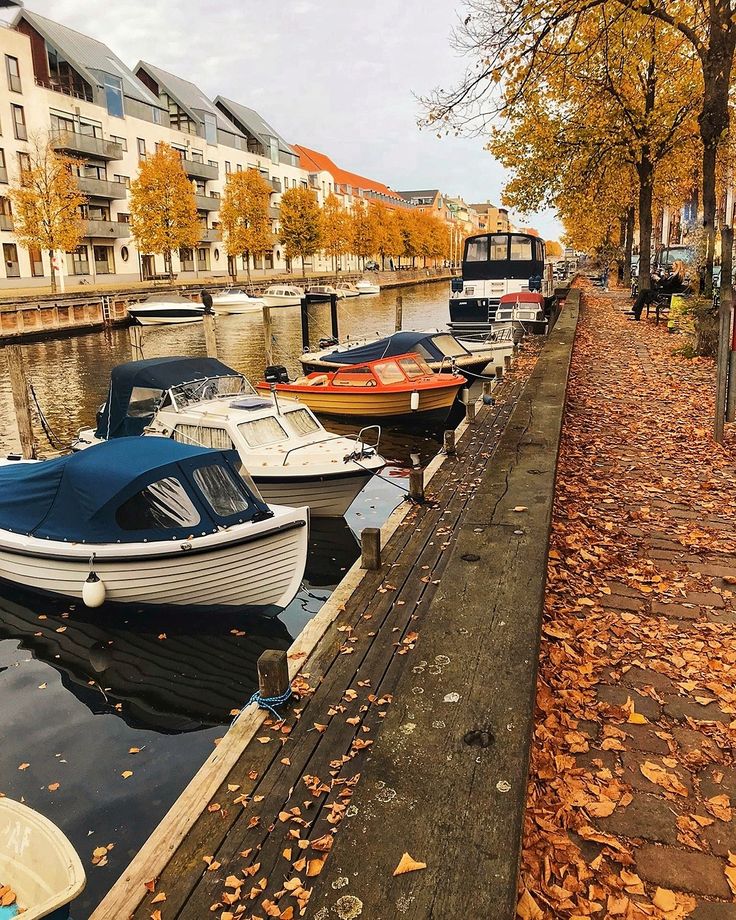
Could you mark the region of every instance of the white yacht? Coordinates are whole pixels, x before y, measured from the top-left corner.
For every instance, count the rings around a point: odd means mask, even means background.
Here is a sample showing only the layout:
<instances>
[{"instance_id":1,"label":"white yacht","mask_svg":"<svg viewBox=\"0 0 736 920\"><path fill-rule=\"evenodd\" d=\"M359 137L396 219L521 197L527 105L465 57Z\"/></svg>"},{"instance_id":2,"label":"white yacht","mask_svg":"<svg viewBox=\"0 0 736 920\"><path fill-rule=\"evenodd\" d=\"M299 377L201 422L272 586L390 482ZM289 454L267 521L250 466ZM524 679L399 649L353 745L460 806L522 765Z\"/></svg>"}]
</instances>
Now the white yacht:
<instances>
[{"instance_id":1,"label":"white yacht","mask_svg":"<svg viewBox=\"0 0 736 920\"><path fill-rule=\"evenodd\" d=\"M348 297L355 297L359 296L361 292L357 288L352 282L343 281L337 283L335 286L339 296Z\"/></svg>"},{"instance_id":2,"label":"white yacht","mask_svg":"<svg viewBox=\"0 0 736 920\"><path fill-rule=\"evenodd\" d=\"M228 288L223 291L212 296L214 309L217 315L241 314L261 311L265 303L262 299L250 296L247 292L237 288Z\"/></svg>"},{"instance_id":3,"label":"white yacht","mask_svg":"<svg viewBox=\"0 0 736 920\"><path fill-rule=\"evenodd\" d=\"M260 298L266 306L273 307L299 306L304 295L303 289L294 285L282 284L275 284L268 287Z\"/></svg>"},{"instance_id":4,"label":"white yacht","mask_svg":"<svg viewBox=\"0 0 736 920\"><path fill-rule=\"evenodd\" d=\"M98 442L133 435L162 435L189 445L219 449L236 449L266 502L293 506L308 505L314 516L342 517L361 490L386 463L377 451L381 428L374 426L364 429L356 440L328 433L309 409L294 400L258 394L243 376L215 359L174 357L143 360L120 365L112 370L108 399L98 414L96 429L81 430L72 448L78 451Z\"/></svg>"},{"instance_id":5,"label":"white yacht","mask_svg":"<svg viewBox=\"0 0 736 920\"><path fill-rule=\"evenodd\" d=\"M358 281L355 286L356 289L360 295L375 294L379 294L381 290L380 285L364 278Z\"/></svg>"},{"instance_id":6,"label":"white yacht","mask_svg":"<svg viewBox=\"0 0 736 920\"><path fill-rule=\"evenodd\" d=\"M129 313L140 325L161 325L190 323L202 321L204 310L203 304L193 301L174 293L153 294L145 300L127 307Z\"/></svg>"}]
</instances>

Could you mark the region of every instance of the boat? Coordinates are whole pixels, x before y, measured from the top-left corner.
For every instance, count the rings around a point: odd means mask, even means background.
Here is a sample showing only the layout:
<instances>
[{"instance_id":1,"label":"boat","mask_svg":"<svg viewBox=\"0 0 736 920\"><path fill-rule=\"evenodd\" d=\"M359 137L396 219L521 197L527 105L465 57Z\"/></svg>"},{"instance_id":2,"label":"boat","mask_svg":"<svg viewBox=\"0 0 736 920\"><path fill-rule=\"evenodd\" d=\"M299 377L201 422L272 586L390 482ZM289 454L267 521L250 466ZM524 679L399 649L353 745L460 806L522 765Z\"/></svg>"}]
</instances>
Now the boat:
<instances>
[{"instance_id":1,"label":"boat","mask_svg":"<svg viewBox=\"0 0 736 920\"><path fill-rule=\"evenodd\" d=\"M339 296L346 297L355 297L359 296L361 292L357 288L357 286L350 282L344 281L342 282L338 282L335 286Z\"/></svg>"},{"instance_id":2,"label":"boat","mask_svg":"<svg viewBox=\"0 0 736 920\"><path fill-rule=\"evenodd\" d=\"M388 357L395 357L409 353L418 353L434 372L453 373L454 367L473 381L494 358L491 348L472 353L449 332L435 331L401 331L382 338L359 340L337 344L333 343L315 352L306 352L299 357L305 373L333 371L346 364L360 364Z\"/></svg>"},{"instance_id":3,"label":"boat","mask_svg":"<svg viewBox=\"0 0 736 920\"><path fill-rule=\"evenodd\" d=\"M492 353L491 363L495 361L495 365L502 364L505 356L513 354L515 344L523 339L523 332L513 328L511 324L502 324L494 323L488 331L458 333L455 337L470 353Z\"/></svg>"},{"instance_id":4,"label":"boat","mask_svg":"<svg viewBox=\"0 0 736 920\"><path fill-rule=\"evenodd\" d=\"M260 298L266 306L273 307L299 306L303 297L305 296L303 289L292 285L276 284L268 287Z\"/></svg>"},{"instance_id":5,"label":"boat","mask_svg":"<svg viewBox=\"0 0 736 920\"><path fill-rule=\"evenodd\" d=\"M276 608L284 609L298 591L306 564L309 509L268 506L243 468L236 450L217 450L182 444L165 437L124 437L52 460L2 466L0 470L0 578L39 592L82 600L87 607L99 607L106 601L129 604Z\"/></svg>"},{"instance_id":6,"label":"boat","mask_svg":"<svg viewBox=\"0 0 736 920\"><path fill-rule=\"evenodd\" d=\"M86 877L80 858L71 843L58 827L38 812L26 805L3 796L0 800L0 885L9 889L3 894L0 918L26 917L30 920L46 917L50 920L67 920L71 903L82 893L86 884Z\"/></svg>"},{"instance_id":7,"label":"boat","mask_svg":"<svg viewBox=\"0 0 736 920\"><path fill-rule=\"evenodd\" d=\"M510 330L512 335L516 334L522 337L526 334L543 334L547 332L548 323L543 296L539 293L526 291L508 294L501 297L496 312L494 327L498 332L504 329Z\"/></svg>"},{"instance_id":8,"label":"boat","mask_svg":"<svg viewBox=\"0 0 736 920\"><path fill-rule=\"evenodd\" d=\"M253 297L241 289L233 288L229 288L219 293L212 296L213 304L215 311L218 315L239 314L261 311L265 303L262 299Z\"/></svg>"},{"instance_id":9,"label":"boat","mask_svg":"<svg viewBox=\"0 0 736 920\"><path fill-rule=\"evenodd\" d=\"M380 285L364 278L355 283L355 287L359 294L363 295L372 294L379 294L381 290Z\"/></svg>"},{"instance_id":10,"label":"boat","mask_svg":"<svg viewBox=\"0 0 736 920\"><path fill-rule=\"evenodd\" d=\"M204 314L204 304L196 303L179 295L170 293L149 295L144 301L128 306L129 315L142 325L182 324L201 321Z\"/></svg>"},{"instance_id":11,"label":"boat","mask_svg":"<svg viewBox=\"0 0 736 920\"><path fill-rule=\"evenodd\" d=\"M258 390L267 391L273 387L277 393L294 398L317 413L345 418L365 418L401 420L416 416L424 422L441 422L445 421L460 389L465 386L465 378L459 374L438 374L433 372L427 363L419 354L409 353L400 356L343 366L334 371L311 373L292 382L286 380L276 383L266 380L256 385Z\"/></svg>"},{"instance_id":12,"label":"boat","mask_svg":"<svg viewBox=\"0 0 736 920\"><path fill-rule=\"evenodd\" d=\"M331 285L314 285L308 287L305 295L308 302L329 302L333 295L340 299L346 296L344 292Z\"/></svg>"},{"instance_id":13,"label":"boat","mask_svg":"<svg viewBox=\"0 0 736 920\"><path fill-rule=\"evenodd\" d=\"M308 409L296 401L259 395L243 375L214 358L170 357L131 362L113 368L107 401L98 414L96 429L83 429L72 446L77 451L100 441L147 433L167 436L183 443L226 449L236 449L266 501L282 505L308 505L314 516L341 517L374 474L382 469L386 462L377 452L381 432L371 427L354 439L329 433Z\"/></svg>"}]
</instances>

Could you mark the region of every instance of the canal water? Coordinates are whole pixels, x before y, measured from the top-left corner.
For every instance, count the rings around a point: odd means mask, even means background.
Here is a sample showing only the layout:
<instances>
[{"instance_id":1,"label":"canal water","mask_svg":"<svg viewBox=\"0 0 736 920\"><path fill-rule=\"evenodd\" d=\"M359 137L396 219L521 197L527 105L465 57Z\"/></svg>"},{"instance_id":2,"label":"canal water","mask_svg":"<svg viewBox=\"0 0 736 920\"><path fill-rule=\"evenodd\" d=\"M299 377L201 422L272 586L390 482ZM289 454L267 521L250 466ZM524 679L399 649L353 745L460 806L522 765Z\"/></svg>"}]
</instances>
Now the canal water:
<instances>
[{"instance_id":1,"label":"canal water","mask_svg":"<svg viewBox=\"0 0 736 920\"><path fill-rule=\"evenodd\" d=\"M107 610L87 612L65 602L45 600L17 589L0 586L0 689L4 727L0 752L0 793L23 801L50 818L70 837L85 866L89 885L73 911L76 920L87 917L192 777L257 686L256 660L268 648L286 649L314 615L360 553L356 536L364 526L380 526L403 497L409 466L426 463L438 450L438 432L383 431L381 453L394 464L365 488L343 520L313 520L304 588L279 618L270 619L227 613L205 619L184 611L147 611L139 616ZM54 437L67 445L80 427L93 424L97 408L106 398L110 368L131 358L127 328L24 345L28 374ZM397 294L403 294L404 329L442 328L447 321L447 283L433 283L382 292L379 296L352 298L339 304L341 338L392 332ZM217 318L219 358L254 380L260 379L264 369L263 331L259 314ZM143 349L146 357L205 354L202 326L197 325L144 328ZM295 374L301 349L300 309L273 309L274 359ZM0 362L0 454L17 447L9 382L4 362ZM329 305L310 306L311 342L330 333ZM105 866L91 865L93 849L112 844ZM327 428L349 434L359 428L324 420Z\"/></svg>"}]
</instances>

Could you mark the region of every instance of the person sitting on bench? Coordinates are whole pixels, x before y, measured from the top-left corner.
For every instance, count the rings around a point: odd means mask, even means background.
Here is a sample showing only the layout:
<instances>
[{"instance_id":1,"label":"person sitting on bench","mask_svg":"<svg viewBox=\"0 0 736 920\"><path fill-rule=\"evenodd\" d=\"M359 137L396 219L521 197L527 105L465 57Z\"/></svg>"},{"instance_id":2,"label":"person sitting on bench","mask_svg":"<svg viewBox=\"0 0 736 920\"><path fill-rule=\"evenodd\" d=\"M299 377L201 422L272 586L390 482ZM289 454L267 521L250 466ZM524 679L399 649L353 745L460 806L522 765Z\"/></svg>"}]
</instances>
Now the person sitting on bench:
<instances>
[{"instance_id":1,"label":"person sitting on bench","mask_svg":"<svg viewBox=\"0 0 736 920\"><path fill-rule=\"evenodd\" d=\"M659 296L670 296L675 293L681 293L685 288L685 264L680 260L674 260L672 267L672 272L668 277L656 282L653 288L639 293L633 307L633 319L639 321L644 307L655 302Z\"/></svg>"}]
</instances>

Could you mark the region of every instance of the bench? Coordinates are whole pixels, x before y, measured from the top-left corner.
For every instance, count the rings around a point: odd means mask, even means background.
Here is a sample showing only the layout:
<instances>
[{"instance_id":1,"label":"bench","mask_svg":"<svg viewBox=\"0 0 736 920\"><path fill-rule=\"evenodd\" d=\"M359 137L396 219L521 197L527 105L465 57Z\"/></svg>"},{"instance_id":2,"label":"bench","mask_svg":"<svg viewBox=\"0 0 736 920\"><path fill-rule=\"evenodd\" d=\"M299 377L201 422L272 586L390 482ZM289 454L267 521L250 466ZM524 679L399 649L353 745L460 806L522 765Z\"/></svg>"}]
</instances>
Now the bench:
<instances>
[{"instance_id":1,"label":"bench","mask_svg":"<svg viewBox=\"0 0 736 920\"><path fill-rule=\"evenodd\" d=\"M155 283L160 282L168 282L175 281L177 277L177 274L172 272L166 272L162 273L156 273L152 274L145 280L149 280Z\"/></svg>"}]
</instances>

